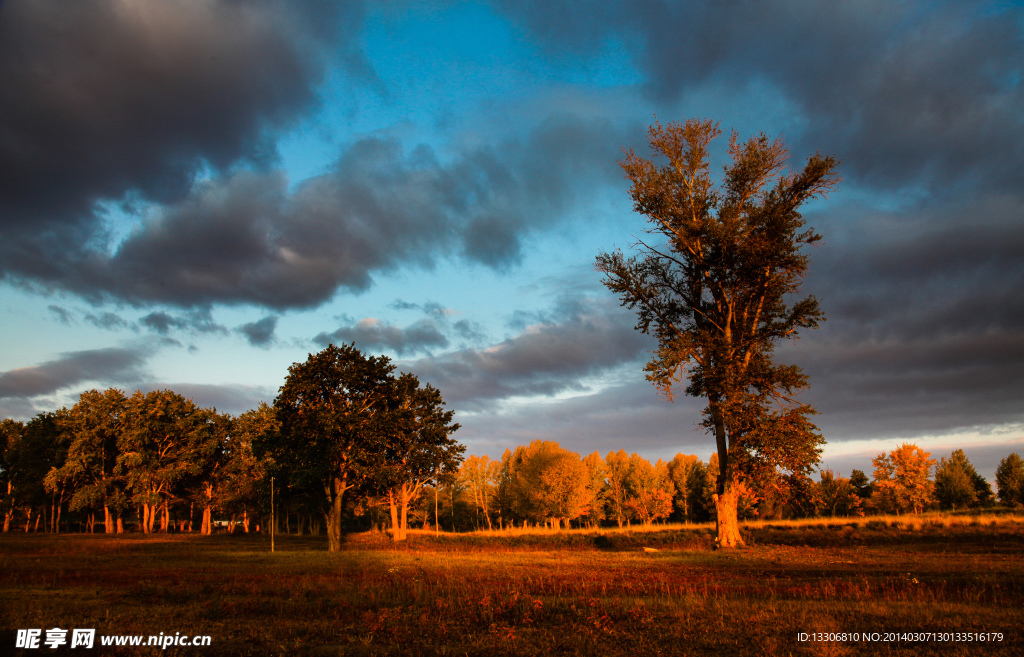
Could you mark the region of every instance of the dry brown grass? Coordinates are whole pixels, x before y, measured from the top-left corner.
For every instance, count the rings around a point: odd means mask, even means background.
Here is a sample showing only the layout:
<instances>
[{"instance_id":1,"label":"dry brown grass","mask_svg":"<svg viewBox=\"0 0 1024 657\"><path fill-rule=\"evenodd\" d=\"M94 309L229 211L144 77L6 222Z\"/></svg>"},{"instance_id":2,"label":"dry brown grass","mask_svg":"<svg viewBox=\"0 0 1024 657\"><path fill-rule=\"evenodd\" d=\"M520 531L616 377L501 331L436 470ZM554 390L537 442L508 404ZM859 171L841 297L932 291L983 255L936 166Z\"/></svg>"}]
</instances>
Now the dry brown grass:
<instances>
[{"instance_id":1,"label":"dry brown grass","mask_svg":"<svg viewBox=\"0 0 1024 657\"><path fill-rule=\"evenodd\" d=\"M323 538L279 536L277 554L257 537L141 537L0 535L0 587L5 628L95 627L100 634L143 634L179 631L213 636L209 655L505 655L852 654L1020 655L1024 608L1024 524L1021 520L903 523L899 521L747 524L748 549L726 552L710 550L710 527L650 527L624 531L448 535L415 534L407 544L397 546L380 534L351 535L342 553L327 554ZM800 642L798 632L1003 631L1004 641L996 643ZM122 649L121 654L199 654L171 649ZM13 631L0 635L0 652L13 645Z\"/></svg>"}]
</instances>

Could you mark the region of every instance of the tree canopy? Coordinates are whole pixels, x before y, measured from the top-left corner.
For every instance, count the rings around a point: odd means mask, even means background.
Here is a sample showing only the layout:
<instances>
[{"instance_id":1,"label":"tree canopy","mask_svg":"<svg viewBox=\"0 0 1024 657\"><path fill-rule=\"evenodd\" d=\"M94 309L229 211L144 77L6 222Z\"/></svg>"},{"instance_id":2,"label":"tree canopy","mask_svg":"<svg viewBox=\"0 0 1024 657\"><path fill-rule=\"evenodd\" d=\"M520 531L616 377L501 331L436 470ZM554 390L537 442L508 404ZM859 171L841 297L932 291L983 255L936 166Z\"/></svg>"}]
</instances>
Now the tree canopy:
<instances>
[{"instance_id":1,"label":"tree canopy","mask_svg":"<svg viewBox=\"0 0 1024 657\"><path fill-rule=\"evenodd\" d=\"M273 405L281 429L272 439L263 441L261 447L276 463L289 472L293 485L320 490L321 510L327 522L329 551L337 551L341 546L340 524L344 493L364 480L381 460L385 439L391 377L394 367L386 357L366 356L352 345L331 345L317 354L310 354L305 363L293 363Z\"/></svg>"},{"instance_id":2,"label":"tree canopy","mask_svg":"<svg viewBox=\"0 0 1024 657\"><path fill-rule=\"evenodd\" d=\"M330 552L341 548L340 532L344 493L357 486L387 495L404 510L423 484L441 476L454 475L461 460L462 447L449 437L460 425L450 423L455 413L444 410L440 392L428 385L421 388L415 375L393 376L395 367L386 356L366 356L352 345L331 345L317 354L311 354L305 362L293 364L273 406L280 431L263 438L260 449L274 460L276 467L288 473L290 485L299 489L316 491L327 526ZM402 535L401 526L395 521L396 539Z\"/></svg>"},{"instance_id":3,"label":"tree canopy","mask_svg":"<svg viewBox=\"0 0 1024 657\"><path fill-rule=\"evenodd\" d=\"M790 303L789 297L798 292L810 260L802 248L817 243L821 236L805 227L799 208L810 199L824 195L838 183L835 158L812 155L800 172L787 172L788 151L781 139L770 140L764 133L741 142L734 131L728 143L729 163L718 188L711 182L709 144L722 132L713 121L691 119L684 123L654 124L648 132L650 149L660 165L629 151L622 166L630 182L635 211L647 217L654 240L636 240L640 255L627 257L620 251L598 254L596 268L605 275L604 284L638 315L637 329L657 337L659 348L646 367L647 378L671 399L685 374L687 394L707 399L704 426L715 435L719 464L715 498L721 546L742 544L737 525L735 484L744 477L771 477L780 469L804 473L818 460L822 439L808 418L815 411L794 398L808 383L799 366L775 364L771 358L777 341L796 337L802 329L816 328L824 317L814 296Z\"/></svg>"}]
</instances>

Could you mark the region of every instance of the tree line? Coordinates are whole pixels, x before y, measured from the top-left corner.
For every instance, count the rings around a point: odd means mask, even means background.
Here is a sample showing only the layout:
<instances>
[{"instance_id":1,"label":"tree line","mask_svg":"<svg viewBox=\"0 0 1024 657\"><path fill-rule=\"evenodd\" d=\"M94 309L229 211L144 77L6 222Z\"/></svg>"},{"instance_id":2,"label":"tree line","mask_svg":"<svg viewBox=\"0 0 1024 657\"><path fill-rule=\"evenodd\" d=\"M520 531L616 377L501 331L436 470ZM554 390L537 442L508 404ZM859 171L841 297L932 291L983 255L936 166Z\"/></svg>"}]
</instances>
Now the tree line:
<instances>
[{"instance_id":1,"label":"tree line","mask_svg":"<svg viewBox=\"0 0 1024 657\"><path fill-rule=\"evenodd\" d=\"M714 497L719 470L716 452L705 463L695 455L678 454L670 461L657 460L654 464L636 453L610 452L603 458L596 451L584 458L549 441L538 441L506 451L500 461L471 455L463 463L456 481L440 496L447 501L452 518L461 517L464 524L476 529L530 525L594 527L669 522L706 522L715 518ZM739 483L738 516L742 519L771 519L917 513L933 509L956 510L990 507L996 502L990 485L975 469L961 449L937 461L916 445L905 444L873 459L873 478L857 468L843 478L827 467L820 470L817 478L790 474ZM1009 506L1024 506L1024 462L1015 452L1002 460L996 473L999 501ZM425 523L433 515L430 507L418 510Z\"/></svg>"},{"instance_id":2,"label":"tree line","mask_svg":"<svg viewBox=\"0 0 1024 657\"><path fill-rule=\"evenodd\" d=\"M189 531L211 532L215 515L248 532L253 522L267 527L272 492L281 500L286 529L294 515L298 531L326 529L331 550L339 549L343 511L347 505L356 516L369 500L389 505L396 538L403 538L410 505L429 482L437 485L455 476L465 448L450 436L458 429L438 390L407 373L395 374L395 366L385 357L367 357L351 345L332 346L292 366L272 407L264 404L237 417L200 406L169 389L128 395L116 388L86 391L72 408L42 413L25 423L5 418L0 424L0 498L5 532L20 524L24 530L66 531L73 525L91 532L101 523L106 533Z\"/></svg>"},{"instance_id":3,"label":"tree line","mask_svg":"<svg viewBox=\"0 0 1024 657\"><path fill-rule=\"evenodd\" d=\"M499 461L482 455L463 458L464 447L450 437L458 429L437 390L406 373L397 376L386 357L366 357L352 346L332 346L293 367L273 405L264 404L236 417L197 404L168 389L127 395L116 388L86 391L74 406L40 414L26 423L7 419L0 422L0 499L5 531L87 531L126 532L213 531L215 517L240 532L267 530L272 486L276 497L275 531L319 535L326 529L331 546L339 545L341 528L387 528L397 541L404 538L409 525L453 531L545 525L549 527L591 527L713 520L719 466L716 452L705 463L695 455L678 454L669 461L651 461L624 451L581 455L542 439L506 451ZM937 461L916 445L905 444L872 460L872 478L857 468L846 478L824 467L816 478L793 472L738 483L738 515L742 520L921 512L925 510L981 508L994 504L993 490L960 449ZM1024 505L1024 462L1016 452L1002 459L995 475L999 501L1010 506Z\"/></svg>"}]
</instances>

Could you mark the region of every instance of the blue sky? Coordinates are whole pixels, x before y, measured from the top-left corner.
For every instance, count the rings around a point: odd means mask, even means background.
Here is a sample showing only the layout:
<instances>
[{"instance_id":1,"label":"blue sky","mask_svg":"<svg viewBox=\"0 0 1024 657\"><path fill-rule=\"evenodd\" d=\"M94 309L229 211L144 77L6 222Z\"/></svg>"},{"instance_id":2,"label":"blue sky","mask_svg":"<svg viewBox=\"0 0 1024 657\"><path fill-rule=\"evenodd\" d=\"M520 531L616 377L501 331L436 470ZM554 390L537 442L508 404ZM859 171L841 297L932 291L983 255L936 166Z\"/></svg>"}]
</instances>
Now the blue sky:
<instances>
[{"instance_id":1,"label":"blue sky","mask_svg":"<svg viewBox=\"0 0 1024 657\"><path fill-rule=\"evenodd\" d=\"M633 330L634 319L602 286L592 264L598 251L629 246L645 225L632 211L618 161L626 148L646 153L645 129L652 123L707 116L744 136L764 132L787 140L795 167L817 150L842 160L840 190L806 208L806 222L824 235L804 288L819 297L830 321L777 353L807 370L827 447L823 461L845 473L906 440L940 456L960 446L989 478L1000 458L1024 446L1024 93L1024 13L1019 2L720 3L611 0L586 4L553 2L334 2L99 0L76 2L6 0L0 12L0 415L22 419L68 404L89 387L170 388L234 414L274 398L290 364L336 340L384 355L440 388L464 428L458 434L471 453L495 455L536 438L551 439L583 454L623 449L655 459L683 452L709 457L712 442L697 429L699 401L662 401L641 374L653 342ZM725 138L716 143L715 168L724 163Z\"/></svg>"}]
</instances>

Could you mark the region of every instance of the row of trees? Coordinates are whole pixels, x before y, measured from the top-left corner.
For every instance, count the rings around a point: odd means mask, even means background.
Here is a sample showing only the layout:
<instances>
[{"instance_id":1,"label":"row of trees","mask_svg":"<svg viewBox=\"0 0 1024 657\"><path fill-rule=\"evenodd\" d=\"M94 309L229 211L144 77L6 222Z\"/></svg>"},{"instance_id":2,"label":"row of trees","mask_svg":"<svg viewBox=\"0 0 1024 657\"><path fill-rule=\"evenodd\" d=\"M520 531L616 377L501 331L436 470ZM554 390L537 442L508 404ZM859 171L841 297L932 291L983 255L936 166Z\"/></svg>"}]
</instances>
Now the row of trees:
<instances>
[{"instance_id":1,"label":"row of trees","mask_svg":"<svg viewBox=\"0 0 1024 657\"><path fill-rule=\"evenodd\" d=\"M273 406L265 405L236 417L205 408L167 389L127 396L120 390L87 391L72 408L40 414L25 424L8 419L0 423L0 495L5 531L24 520L24 527L58 532L68 524L64 513L73 513L92 531L99 515L107 533L122 532L129 523L143 532L191 530L197 516L202 533L212 532L213 516L230 517L248 531L252 516L267 515L272 485L284 503L286 525L292 513L317 534L323 519L332 551L339 548L345 492L355 489L362 498L388 501L397 538L403 538L409 507L427 483L438 484L455 476L464 448L450 437L457 428L438 391L409 374L394 375L394 367L386 357L366 357L351 345L332 346L292 366Z\"/></svg>"},{"instance_id":2,"label":"row of trees","mask_svg":"<svg viewBox=\"0 0 1024 657\"><path fill-rule=\"evenodd\" d=\"M197 510L201 518L200 531L210 533L214 507L223 513L237 513L247 520L254 507L253 496L262 475L251 449L254 436L269 422L269 409L265 406L236 418L199 406L171 391L137 392L130 397L114 389L85 391L73 408L40 414L25 424L7 419L0 424L0 437L4 532L18 519L38 529L41 522L51 531L60 531L65 511L78 512L91 531L99 514L107 533L124 531L126 520L143 532L168 531L172 526L172 510L178 511L179 529L190 529ZM188 515L180 513L181 507L188 507Z\"/></svg>"},{"instance_id":3,"label":"row of trees","mask_svg":"<svg viewBox=\"0 0 1024 657\"><path fill-rule=\"evenodd\" d=\"M603 458L596 452L583 457L552 442L538 441L506 451L500 461L484 456L469 456L463 463L457 478L438 492L439 508L432 494L413 512L417 520L427 524L436 516L445 527L480 529L542 523L552 527L645 524L656 522L705 522L714 519L718 466L716 453L705 463L694 455L677 454L670 462L659 460L653 464L636 453L610 452ZM827 467L819 471L817 481L807 477L781 476L758 482L748 481L739 484L738 515L740 519L763 519L846 516L888 513L909 513L938 508L954 510L988 507L995 502L990 484L980 476L961 449L937 462L917 446L905 444L874 459L873 477L855 468L847 479ZM1000 501L1010 506L1024 505L1024 463L1016 453L1002 460L996 475Z\"/></svg>"},{"instance_id":4,"label":"row of trees","mask_svg":"<svg viewBox=\"0 0 1024 657\"><path fill-rule=\"evenodd\" d=\"M352 346L331 347L292 367L273 406L264 405L236 417L201 407L168 389L126 396L119 390L87 391L72 408L38 415L27 423L4 420L0 425L0 490L5 532L14 525L59 532L73 516L91 531L100 521L107 532L123 532L128 524L143 532L181 530L211 532L214 517L229 518L247 532L253 519L266 525L272 485L285 530L318 534L325 525L331 549L340 547L342 523L389 525L397 541L403 539L411 522L461 529L546 523L552 527L642 524L663 521L703 522L715 517L720 471L717 452L705 463L692 454L654 463L624 451L581 457L553 442L538 441L506 451L501 460L472 456L463 460L464 447L450 437L458 428L437 390L408 374L397 375L386 357L366 357ZM874 459L873 479L855 469L847 479L823 468L817 482L799 472L779 471L760 479L736 480L738 518L769 518L917 512L930 508L960 509L991 504L993 491L960 449L937 462L919 447L905 444ZM1024 463L1016 453L1002 460L996 474L1000 501L1012 505L1024 505Z\"/></svg>"}]
</instances>

